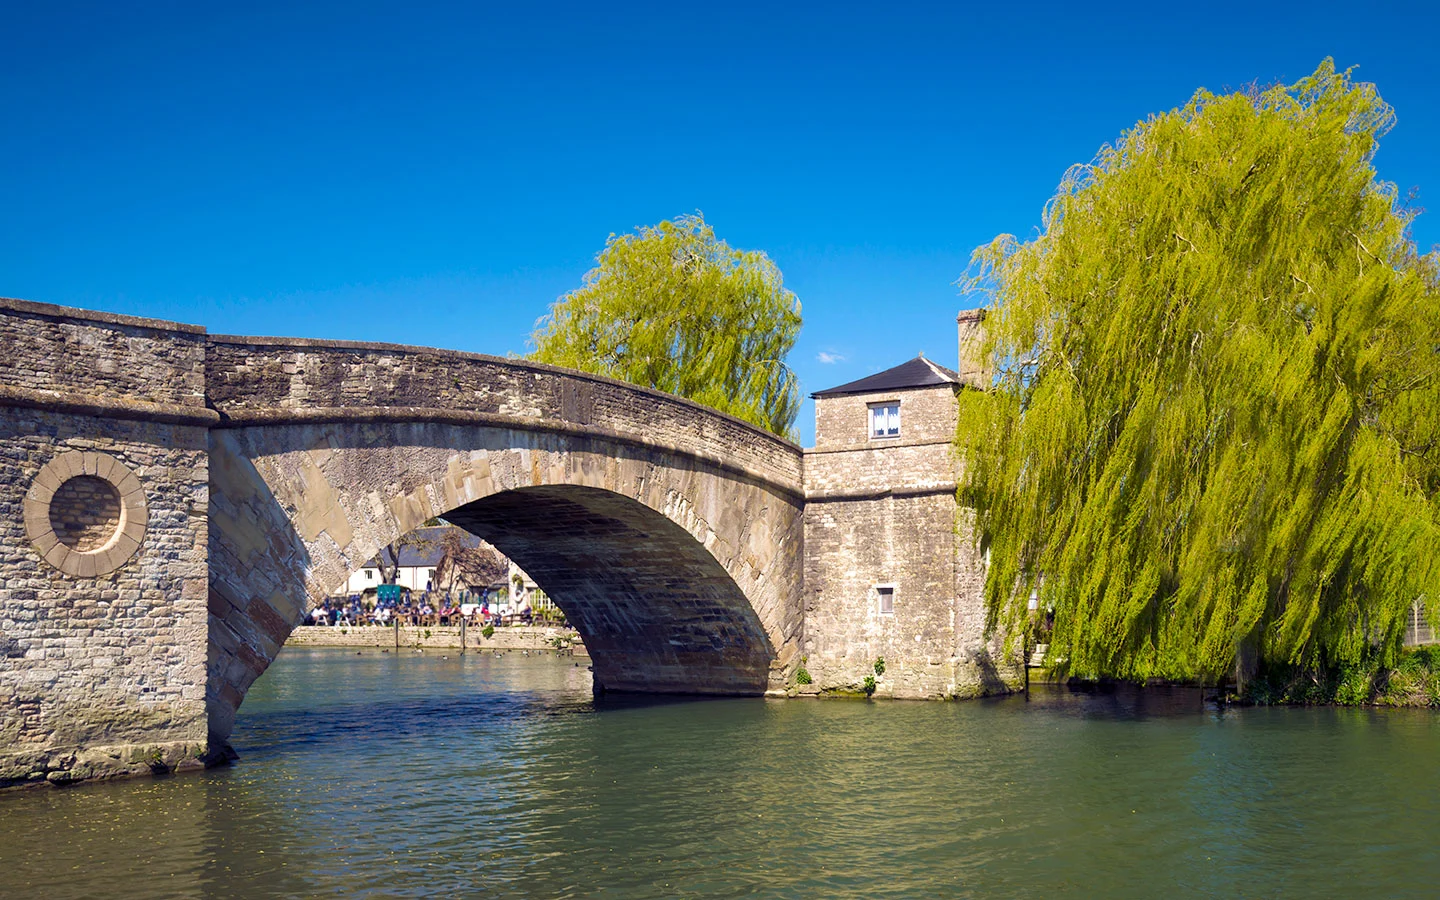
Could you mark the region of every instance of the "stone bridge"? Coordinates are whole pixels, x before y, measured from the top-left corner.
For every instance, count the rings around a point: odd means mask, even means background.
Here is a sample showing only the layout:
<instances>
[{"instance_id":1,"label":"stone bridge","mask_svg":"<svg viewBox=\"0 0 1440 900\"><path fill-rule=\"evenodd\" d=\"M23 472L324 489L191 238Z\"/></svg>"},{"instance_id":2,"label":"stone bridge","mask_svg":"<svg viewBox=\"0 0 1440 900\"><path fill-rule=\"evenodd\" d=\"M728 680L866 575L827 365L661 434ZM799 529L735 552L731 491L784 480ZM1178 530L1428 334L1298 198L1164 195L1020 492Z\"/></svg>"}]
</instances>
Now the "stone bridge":
<instances>
[{"instance_id":1,"label":"stone bridge","mask_svg":"<svg viewBox=\"0 0 1440 900\"><path fill-rule=\"evenodd\" d=\"M591 648L596 686L606 690L746 694L782 687L798 662L803 629L801 449L730 417L678 398L587 374L511 359L390 345L208 335L198 327L0 299L0 539L0 784L68 780L182 765L224 742L247 689L271 662L310 604L334 590L383 546L433 516L442 516L497 545L557 601Z\"/></svg>"},{"instance_id":2,"label":"stone bridge","mask_svg":"<svg viewBox=\"0 0 1440 900\"><path fill-rule=\"evenodd\" d=\"M210 431L209 712L212 732L224 736L248 685L263 671L310 604L332 593L383 546L438 515L486 539L517 563L560 605L590 647L597 686L609 690L746 695L781 686L800 635L800 449L730 417L675 397L582 373L478 355L384 345L214 336L206 344L206 397L221 419Z\"/></svg>"}]
</instances>

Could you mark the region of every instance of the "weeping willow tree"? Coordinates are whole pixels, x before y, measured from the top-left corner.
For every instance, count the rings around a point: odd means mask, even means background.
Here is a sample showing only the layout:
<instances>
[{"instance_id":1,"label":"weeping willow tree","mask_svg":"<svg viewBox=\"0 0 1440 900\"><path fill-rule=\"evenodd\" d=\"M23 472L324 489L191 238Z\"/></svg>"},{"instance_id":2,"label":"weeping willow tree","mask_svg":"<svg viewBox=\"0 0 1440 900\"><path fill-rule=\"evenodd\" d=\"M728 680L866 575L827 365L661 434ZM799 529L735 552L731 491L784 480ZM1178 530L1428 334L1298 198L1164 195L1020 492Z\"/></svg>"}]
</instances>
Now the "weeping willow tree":
<instances>
[{"instance_id":1,"label":"weeping willow tree","mask_svg":"<svg viewBox=\"0 0 1440 900\"><path fill-rule=\"evenodd\" d=\"M960 500L976 510L976 534L991 559L985 591L990 627L1020 632L1032 589L1056 610L1049 654L1077 674L1130 678L1214 678L1243 663L1323 669L1396 654L1411 606L1419 599L1436 611L1440 523L1440 279L1436 253L1418 255L1408 230L1413 215L1372 167L1378 141L1395 117L1371 85L1356 83L1328 62L1294 85L1217 96L1201 90L1183 108L1149 118L1067 175L1045 211L1043 231L1028 243L1004 235L979 250L964 288L988 293L987 350L996 368L992 392L964 394L957 447L965 468Z\"/></svg>"},{"instance_id":2,"label":"weeping willow tree","mask_svg":"<svg viewBox=\"0 0 1440 900\"><path fill-rule=\"evenodd\" d=\"M762 252L731 249L698 214L639 229L635 234L612 235L581 287L559 299L532 335L538 361L589 371L683 396L789 438L800 404L797 380L785 361L802 325L796 295L784 288L780 269Z\"/></svg>"}]
</instances>

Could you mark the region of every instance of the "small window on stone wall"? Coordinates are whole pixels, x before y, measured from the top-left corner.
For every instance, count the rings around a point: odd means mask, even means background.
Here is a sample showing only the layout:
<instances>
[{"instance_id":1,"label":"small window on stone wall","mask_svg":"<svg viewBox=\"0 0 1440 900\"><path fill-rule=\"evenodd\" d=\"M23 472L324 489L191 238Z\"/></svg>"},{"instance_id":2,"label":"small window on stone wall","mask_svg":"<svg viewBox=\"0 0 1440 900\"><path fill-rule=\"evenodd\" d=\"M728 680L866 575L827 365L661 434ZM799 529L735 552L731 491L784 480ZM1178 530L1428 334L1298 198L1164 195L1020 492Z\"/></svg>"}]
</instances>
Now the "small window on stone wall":
<instances>
[{"instance_id":1,"label":"small window on stone wall","mask_svg":"<svg viewBox=\"0 0 1440 900\"><path fill-rule=\"evenodd\" d=\"M878 597L878 610L881 615L894 615L894 594L895 590L893 585L877 585L876 590Z\"/></svg>"},{"instance_id":2,"label":"small window on stone wall","mask_svg":"<svg viewBox=\"0 0 1440 900\"><path fill-rule=\"evenodd\" d=\"M896 437L900 436L900 406L898 400L869 406L870 426L870 438Z\"/></svg>"},{"instance_id":3,"label":"small window on stone wall","mask_svg":"<svg viewBox=\"0 0 1440 900\"><path fill-rule=\"evenodd\" d=\"M143 486L133 471L118 458L101 452L71 450L60 453L39 469L24 498L22 508L25 531L35 553L49 565L70 576L83 579L104 576L128 562L140 548L148 528L148 507Z\"/></svg>"},{"instance_id":4,"label":"small window on stone wall","mask_svg":"<svg viewBox=\"0 0 1440 900\"><path fill-rule=\"evenodd\" d=\"M375 570L365 570L366 580L369 581L373 581L375 577Z\"/></svg>"}]
</instances>

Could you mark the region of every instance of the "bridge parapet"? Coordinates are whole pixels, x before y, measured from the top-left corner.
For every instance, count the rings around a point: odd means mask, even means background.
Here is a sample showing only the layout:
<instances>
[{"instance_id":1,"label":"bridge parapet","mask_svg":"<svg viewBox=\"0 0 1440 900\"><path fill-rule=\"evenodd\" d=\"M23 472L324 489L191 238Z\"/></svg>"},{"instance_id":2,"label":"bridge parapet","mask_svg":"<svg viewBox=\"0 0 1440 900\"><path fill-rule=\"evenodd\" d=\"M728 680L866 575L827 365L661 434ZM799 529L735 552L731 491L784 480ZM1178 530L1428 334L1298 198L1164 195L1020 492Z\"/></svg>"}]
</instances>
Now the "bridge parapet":
<instances>
[{"instance_id":1,"label":"bridge parapet","mask_svg":"<svg viewBox=\"0 0 1440 900\"><path fill-rule=\"evenodd\" d=\"M595 375L525 361L463 352L389 344L211 335L207 350L206 376L208 401L222 416L221 428L297 422L428 421L461 425L484 425L600 437L691 456L798 496L802 496L801 448L740 420L678 397Z\"/></svg>"},{"instance_id":2,"label":"bridge parapet","mask_svg":"<svg viewBox=\"0 0 1440 900\"><path fill-rule=\"evenodd\" d=\"M174 424L210 424L217 416L205 406L205 329L196 326L0 297L0 343L7 351L0 354L0 405Z\"/></svg>"}]
</instances>

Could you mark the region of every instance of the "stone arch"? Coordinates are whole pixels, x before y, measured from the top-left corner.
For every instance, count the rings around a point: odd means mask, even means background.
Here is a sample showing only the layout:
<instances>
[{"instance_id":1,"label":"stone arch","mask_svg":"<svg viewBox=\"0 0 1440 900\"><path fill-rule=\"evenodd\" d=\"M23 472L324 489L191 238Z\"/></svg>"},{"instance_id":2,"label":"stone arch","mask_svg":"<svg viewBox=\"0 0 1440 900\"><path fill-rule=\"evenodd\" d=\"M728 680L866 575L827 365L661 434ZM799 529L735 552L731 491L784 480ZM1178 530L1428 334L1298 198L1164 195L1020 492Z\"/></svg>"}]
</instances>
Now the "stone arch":
<instances>
[{"instance_id":1,"label":"stone arch","mask_svg":"<svg viewBox=\"0 0 1440 900\"><path fill-rule=\"evenodd\" d=\"M797 488L679 449L572 431L437 421L347 421L274 423L211 430L210 561L210 627L207 705L212 737L227 738L245 692L274 657L309 605L325 596L385 545L435 515L447 515L512 555L571 615L590 646L598 684L618 690L700 693L755 693L782 685L797 656L802 618L799 596L802 499ZM565 538L563 523L588 535L588 543Z\"/></svg>"},{"instance_id":2,"label":"stone arch","mask_svg":"<svg viewBox=\"0 0 1440 900\"><path fill-rule=\"evenodd\" d=\"M617 691L665 690L704 694L756 694L766 690L773 647L752 605L731 576L702 545L671 519L635 500L607 489L564 485L531 487L502 491L445 513L446 519L482 537L520 565L563 610L585 640L592 659L596 684Z\"/></svg>"}]
</instances>

